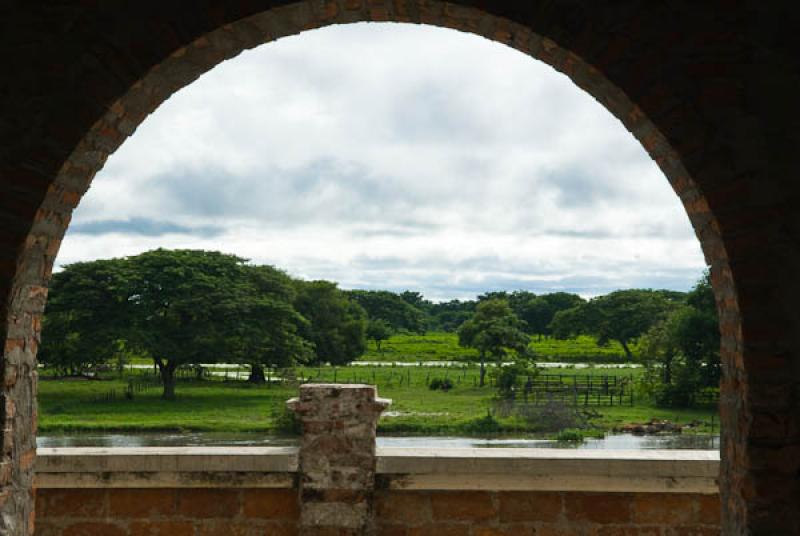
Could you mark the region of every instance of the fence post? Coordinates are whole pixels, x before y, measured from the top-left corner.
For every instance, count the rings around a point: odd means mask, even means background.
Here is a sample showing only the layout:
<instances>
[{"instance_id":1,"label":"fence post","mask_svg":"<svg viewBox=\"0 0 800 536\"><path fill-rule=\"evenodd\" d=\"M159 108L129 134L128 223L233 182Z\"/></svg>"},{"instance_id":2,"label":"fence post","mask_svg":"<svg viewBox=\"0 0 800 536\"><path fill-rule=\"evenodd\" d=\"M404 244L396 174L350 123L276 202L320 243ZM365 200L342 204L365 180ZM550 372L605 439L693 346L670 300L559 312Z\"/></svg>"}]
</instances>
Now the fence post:
<instances>
[{"instance_id":1,"label":"fence post","mask_svg":"<svg viewBox=\"0 0 800 536\"><path fill-rule=\"evenodd\" d=\"M297 414L303 425L298 461L300 518L299 533L308 536L319 536L331 534L374 534L372 501L375 488L375 443L377 422L380 415L390 404L391 400L378 398L376 387L367 385L306 384L300 386L299 397L288 401L287 406Z\"/></svg>"}]
</instances>

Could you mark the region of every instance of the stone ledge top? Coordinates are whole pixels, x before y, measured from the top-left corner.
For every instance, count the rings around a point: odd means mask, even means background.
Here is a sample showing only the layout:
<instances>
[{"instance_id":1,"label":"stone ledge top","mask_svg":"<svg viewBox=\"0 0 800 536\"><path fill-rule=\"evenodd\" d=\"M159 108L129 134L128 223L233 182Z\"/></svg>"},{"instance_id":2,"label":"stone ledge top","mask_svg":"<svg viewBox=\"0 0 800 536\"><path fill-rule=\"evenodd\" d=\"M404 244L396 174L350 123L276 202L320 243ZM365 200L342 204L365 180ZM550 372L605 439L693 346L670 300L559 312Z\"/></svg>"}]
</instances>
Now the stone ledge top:
<instances>
[{"instance_id":1,"label":"stone ledge top","mask_svg":"<svg viewBox=\"0 0 800 536\"><path fill-rule=\"evenodd\" d=\"M645 451L605 450L523 449L428 449L412 451L400 448L378 448L377 473L383 477L382 485L390 489L427 490L527 490L605 492L668 492L718 494L719 453L714 451L649 450Z\"/></svg>"},{"instance_id":2,"label":"stone ledge top","mask_svg":"<svg viewBox=\"0 0 800 536\"><path fill-rule=\"evenodd\" d=\"M609 450L597 449L516 448L419 448L397 447L377 447L377 454L379 458L447 458L512 459L530 459L545 460L549 459L566 460L619 460L642 461L703 461L718 462L720 458L719 451L711 450L678 450L656 449L634 450L613 449Z\"/></svg>"},{"instance_id":3,"label":"stone ledge top","mask_svg":"<svg viewBox=\"0 0 800 536\"><path fill-rule=\"evenodd\" d=\"M454 449L378 448L377 453L377 469L379 485L391 489L441 490L514 490L718 493L719 452L713 451L648 450L644 451L544 449ZM139 447L135 448L40 448L36 462L36 484L41 488L95 487L292 487L297 469L297 449L293 447Z\"/></svg>"},{"instance_id":4,"label":"stone ledge top","mask_svg":"<svg viewBox=\"0 0 800 536\"><path fill-rule=\"evenodd\" d=\"M293 472L297 470L297 447L123 447L119 448L95 447L74 447L70 448L37 448L36 471L40 473L147 472L216 472L220 471L257 472Z\"/></svg>"}]
</instances>

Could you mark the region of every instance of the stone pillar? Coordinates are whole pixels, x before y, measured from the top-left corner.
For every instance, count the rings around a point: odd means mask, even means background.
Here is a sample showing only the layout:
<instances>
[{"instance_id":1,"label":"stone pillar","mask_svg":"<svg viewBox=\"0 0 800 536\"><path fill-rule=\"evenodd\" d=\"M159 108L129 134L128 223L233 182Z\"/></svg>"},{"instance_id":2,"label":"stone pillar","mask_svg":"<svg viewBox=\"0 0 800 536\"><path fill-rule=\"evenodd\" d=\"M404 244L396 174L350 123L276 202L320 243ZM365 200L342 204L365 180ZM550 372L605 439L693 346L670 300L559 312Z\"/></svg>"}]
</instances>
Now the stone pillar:
<instances>
[{"instance_id":1,"label":"stone pillar","mask_svg":"<svg viewBox=\"0 0 800 536\"><path fill-rule=\"evenodd\" d=\"M377 421L382 411L388 407L391 401L377 397L376 387L367 385L307 384L300 387L300 396L287 402L288 407L297 414L302 423L303 431L299 454L300 533L308 536L334 534L344 536L373 534L372 501L375 484L375 442Z\"/></svg>"}]
</instances>

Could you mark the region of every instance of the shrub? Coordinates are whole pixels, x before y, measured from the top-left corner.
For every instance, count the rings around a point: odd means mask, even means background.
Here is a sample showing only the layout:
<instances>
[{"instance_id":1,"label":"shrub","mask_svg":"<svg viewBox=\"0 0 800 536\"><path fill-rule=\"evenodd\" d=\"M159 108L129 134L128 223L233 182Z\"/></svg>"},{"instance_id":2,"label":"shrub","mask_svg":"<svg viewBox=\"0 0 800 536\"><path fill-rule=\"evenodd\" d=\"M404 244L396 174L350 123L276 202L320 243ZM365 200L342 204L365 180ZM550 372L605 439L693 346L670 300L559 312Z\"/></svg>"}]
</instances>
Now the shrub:
<instances>
[{"instance_id":1,"label":"shrub","mask_svg":"<svg viewBox=\"0 0 800 536\"><path fill-rule=\"evenodd\" d=\"M536 432L561 432L565 430L576 430L588 427L590 416L578 407L550 397L544 404L540 405L517 403L510 401L501 401L497 403L498 410L503 411L508 415L513 415L523 418Z\"/></svg>"},{"instance_id":2,"label":"shrub","mask_svg":"<svg viewBox=\"0 0 800 536\"><path fill-rule=\"evenodd\" d=\"M468 433L485 434L493 434L501 432L501 424L488 412L486 416L476 419L466 424L464 428Z\"/></svg>"},{"instance_id":3,"label":"shrub","mask_svg":"<svg viewBox=\"0 0 800 536\"><path fill-rule=\"evenodd\" d=\"M431 390L440 390L446 392L453 388L453 382L448 378L435 378L430 381L429 388Z\"/></svg>"},{"instance_id":4,"label":"shrub","mask_svg":"<svg viewBox=\"0 0 800 536\"><path fill-rule=\"evenodd\" d=\"M584 439L583 433L579 430L571 429L563 430L557 434L556 439L558 441L571 441L582 442Z\"/></svg>"}]
</instances>

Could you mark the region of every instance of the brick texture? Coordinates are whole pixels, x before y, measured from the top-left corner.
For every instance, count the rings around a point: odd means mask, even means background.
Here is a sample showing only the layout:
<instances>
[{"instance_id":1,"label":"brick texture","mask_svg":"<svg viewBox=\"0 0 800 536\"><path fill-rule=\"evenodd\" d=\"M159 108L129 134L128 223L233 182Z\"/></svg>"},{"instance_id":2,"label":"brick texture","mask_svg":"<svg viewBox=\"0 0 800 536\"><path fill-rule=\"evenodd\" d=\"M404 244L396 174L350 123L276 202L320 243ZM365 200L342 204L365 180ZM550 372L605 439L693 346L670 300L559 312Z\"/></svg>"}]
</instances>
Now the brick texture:
<instances>
[{"instance_id":1,"label":"brick texture","mask_svg":"<svg viewBox=\"0 0 800 536\"><path fill-rule=\"evenodd\" d=\"M388 491L384 490L377 494L377 534L397 535L440 534L457 534L467 536L584 535L597 536L676 536L684 534L721 534L720 520L707 514L706 510L719 503L719 497L696 494L666 493L609 493L541 492Z\"/></svg>"},{"instance_id":2,"label":"brick texture","mask_svg":"<svg viewBox=\"0 0 800 536\"><path fill-rule=\"evenodd\" d=\"M297 491L292 489L103 489L90 490L69 489L40 489L37 493L37 536L117 536L158 536L245 535L296 536L298 532Z\"/></svg>"},{"instance_id":3,"label":"brick texture","mask_svg":"<svg viewBox=\"0 0 800 536\"><path fill-rule=\"evenodd\" d=\"M300 386L299 397L286 403L298 416L303 428L299 452L300 486L299 490L300 528L304 535L323 536L330 533L344 533L364 534L372 532L375 480L375 441L377 422L381 412L388 406L389 401L377 397L375 386L361 385L307 384Z\"/></svg>"}]
</instances>

